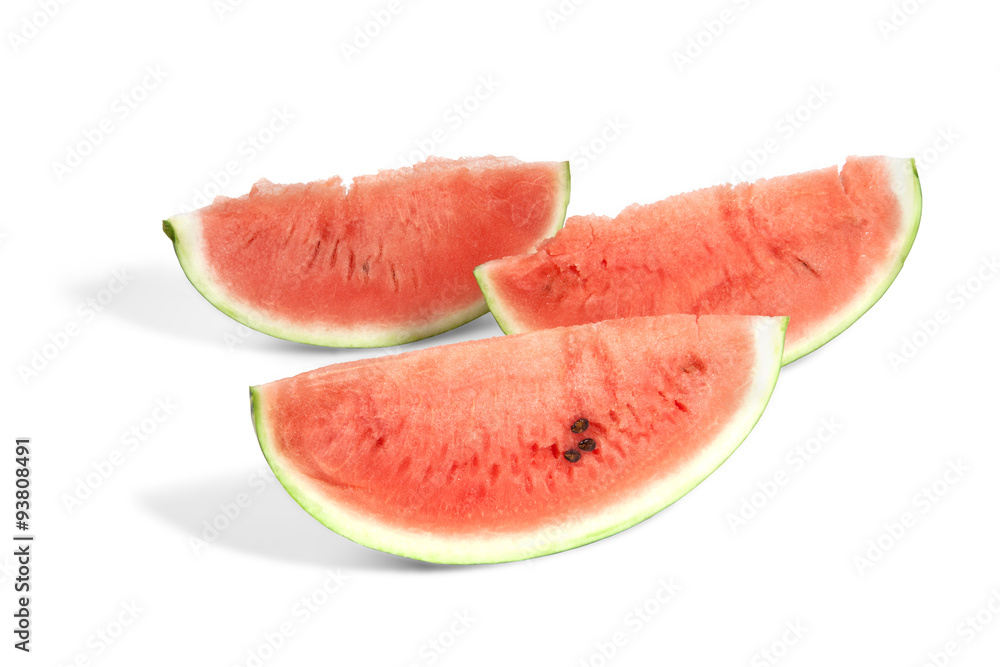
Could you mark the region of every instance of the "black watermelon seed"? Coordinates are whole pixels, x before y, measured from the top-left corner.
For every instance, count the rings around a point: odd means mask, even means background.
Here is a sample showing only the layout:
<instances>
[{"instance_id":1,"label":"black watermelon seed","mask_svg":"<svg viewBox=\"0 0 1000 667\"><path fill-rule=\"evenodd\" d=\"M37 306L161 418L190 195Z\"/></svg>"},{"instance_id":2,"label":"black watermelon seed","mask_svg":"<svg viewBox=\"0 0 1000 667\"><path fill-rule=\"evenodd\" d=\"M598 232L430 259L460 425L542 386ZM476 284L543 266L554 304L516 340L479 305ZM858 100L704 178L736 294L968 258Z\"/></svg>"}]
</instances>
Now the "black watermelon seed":
<instances>
[{"instance_id":1,"label":"black watermelon seed","mask_svg":"<svg viewBox=\"0 0 1000 667\"><path fill-rule=\"evenodd\" d=\"M586 431L589 427L589 422L586 418L582 418L575 421L571 427L571 431L578 434Z\"/></svg>"},{"instance_id":2,"label":"black watermelon seed","mask_svg":"<svg viewBox=\"0 0 1000 667\"><path fill-rule=\"evenodd\" d=\"M596 444L595 439L587 438L582 440L578 444L579 449L586 452L594 451Z\"/></svg>"},{"instance_id":3,"label":"black watermelon seed","mask_svg":"<svg viewBox=\"0 0 1000 667\"><path fill-rule=\"evenodd\" d=\"M581 454L578 450L574 449L569 449L564 452L564 457L568 462L574 463L580 460Z\"/></svg>"}]
</instances>

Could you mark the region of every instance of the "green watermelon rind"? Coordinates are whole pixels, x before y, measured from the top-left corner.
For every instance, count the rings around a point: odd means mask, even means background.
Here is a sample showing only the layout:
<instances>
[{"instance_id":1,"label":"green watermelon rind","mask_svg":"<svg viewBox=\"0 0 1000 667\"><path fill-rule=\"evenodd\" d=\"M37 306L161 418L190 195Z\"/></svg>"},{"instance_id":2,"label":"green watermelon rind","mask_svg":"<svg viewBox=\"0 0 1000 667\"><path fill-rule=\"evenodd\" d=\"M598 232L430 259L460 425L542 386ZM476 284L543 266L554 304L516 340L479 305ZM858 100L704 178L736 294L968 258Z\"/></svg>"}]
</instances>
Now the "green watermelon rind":
<instances>
[{"instance_id":1,"label":"green watermelon rind","mask_svg":"<svg viewBox=\"0 0 1000 667\"><path fill-rule=\"evenodd\" d=\"M176 215L163 221L163 231L172 242L179 262L190 283L217 309L238 322L252 329L281 339L319 346L353 348L388 347L417 341L452 330L489 312L485 299L419 327L388 330L382 327L358 327L341 329L325 326L307 327L283 321L278 317L255 308L228 294L201 254L200 222L198 212L194 212ZM536 241L536 245L559 231L564 224L571 190L571 180L568 162L562 162L560 193L552 213L551 223Z\"/></svg>"},{"instance_id":2,"label":"green watermelon rind","mask_svg":"<svg viewBox=\"0 0 1000 667\"><path fill-rule=\"evenodd\" d=\"M918 231L922 213L922 191L915 159L888 159L894 178L891 186L899 201L901 212L901 227L896 239L896 246L882 272L876 273L869 287L859 291L854 301L830 316L827 321L814 326L812 335L800 338L799 345L790 346L786 349L783 365L789 364L828 343L846 330L879 301L897 277L911 249ZM509 312L493 287L490 271L492 261L475 268L474 273L486 300L488 306L498 324L505 334L520 333L529 329L517 325L514 314Z\"/></svg>"},{"instance_id":3,"label":"green watermelon rind","mask_svg":"<svg viewBox=\"0 0 1000 667\"><path fill-rule=\"evenodd\" d=\"M282 460L275 451L267 421L267 406L259 387L250 387L252 420L263 455L279 481L290 495L301 507L329 529L361 545L389 553L422 561L444 564L480 564L516 561L545 556L583 546L618 533L652 517L687 494L726 461L744 441L760 419L774 390L781 366L787 318L754 317L757 354L751 385L741 408L732 415L727 425L687 468L663 477L638 497L624 504L613 506L605 512L620 515L618 519L610 522L599 517L556 528L557 537L543 537L550 532L551 525L532 532L492 538L497 543L490 546L485 538L448 538L379 525L369 518L322 500L324 494L310 479Z\"/></svg>"},{"instance_id":4,"label":"green watermelon rind","mask_svg":"<svg viewBox=\"0 0 1000 667\"><path fill-rule=\"evenodd\" d=\"M878 302L898 276L913 245L920 225L923 201L922 190L915 160L886 158L893 177L891 188L898 198L901 214L901 228L895 240L895 250L889 254L890 260L883 265L883 271L876 274L867 289L861 290L853 302L832 315L828 320L813 327L814 334L800 339L800 344L787 349L782 364L786 365L814 351L840 335Z\"/></svg>"}]
</instances>

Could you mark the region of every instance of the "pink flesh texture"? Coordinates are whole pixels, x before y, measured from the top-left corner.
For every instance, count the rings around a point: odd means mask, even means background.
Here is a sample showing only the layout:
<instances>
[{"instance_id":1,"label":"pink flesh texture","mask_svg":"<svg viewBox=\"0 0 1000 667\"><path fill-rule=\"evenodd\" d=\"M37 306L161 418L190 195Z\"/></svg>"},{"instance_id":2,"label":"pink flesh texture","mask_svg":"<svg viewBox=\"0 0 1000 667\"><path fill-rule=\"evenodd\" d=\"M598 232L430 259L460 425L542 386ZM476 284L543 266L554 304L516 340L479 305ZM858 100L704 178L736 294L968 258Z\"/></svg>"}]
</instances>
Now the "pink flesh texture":
<instances>
[{"instance_id":1,"label":"pink flesh texture","mask_svg":"<svg viewBox=\"0 0 1000 667\"><path fill-rule=\"evenodd\" d=\"M515 332L625 317L665 313L783 315L791 316L786 338L786 350L857 296L877 271L892 259L893 243L901 229L901 209L890 187L891 177L882 158L849 158L840 175L836 167L738 185L722 185L672 197L646 206L632 205L614 219L592 216L574 217L535 254L501 259L487 264L484 271Z\"/></svg>"},{"instance_id":2,"label":"pink flesh texture","mask_svg":"<svg viewBox=\"0 0 1000 667\"><path fill-rule=\"evenodd\" d=\"M277 460L318 482L331 502L390 525L449 534L520 531L572 516L641 491L647 483L679 467L713 439L745 399L756 358L753 318L672 315L610 322L487 339L327 367L259 387ZM598 445L572 464L562 454L588 436ZM573 434L570 426L582 416L591 422L585 433Z\"/></svg>"},{"instance_id":3,"label":"pink flesh texture","mask_svg":"<svg viewBox=\"0 0 1000 667\"><path fill-rule=\"evenodd\" d=\"M434 158L413 168L359 177L348 191L339 178L305 184L277 185L260 180L246 196L234 199L221 197L200 212L206 258L216 278L230 295L261 310L300 325L368 325L404 328L429 322L471 306L483 299L471 271L480 263L509 254L532 251L552 225L557 203L563 196L563 163L521 163L515 160L490 158L453 161Z\"/></svg>"}]
</instances>

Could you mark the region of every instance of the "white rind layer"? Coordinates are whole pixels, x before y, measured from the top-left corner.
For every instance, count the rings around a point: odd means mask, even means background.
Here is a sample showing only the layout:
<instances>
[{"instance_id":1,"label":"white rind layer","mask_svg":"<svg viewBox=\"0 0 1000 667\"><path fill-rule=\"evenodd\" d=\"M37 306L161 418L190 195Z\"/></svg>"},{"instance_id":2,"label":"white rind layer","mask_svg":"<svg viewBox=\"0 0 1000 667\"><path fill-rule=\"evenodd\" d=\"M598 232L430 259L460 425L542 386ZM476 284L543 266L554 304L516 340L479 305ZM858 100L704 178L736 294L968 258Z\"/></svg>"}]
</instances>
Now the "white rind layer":
<instances>
[{"instance_id":1,"label":"white rind layer","mask_svg":"<svg viewBox=\"0 0 1000 667\"><path fill-rule=\"evenodd\" d=\"M607 505L601 513L588 513L586 518L568 523L555 522L526 532L500 535L487 533L456 536L408 530L380 522L377 517L359 513L330 499L319 482L297 471L293 463L283 460L276 452L269 423L269 407L263 387L251 387L251 402L255 430L264 455L279 480L289 493L304 509L329 528L358 543L387 552L429 562L459 564L506 562L542 556L578 547L622 531L652 516L685 495L718 468L743 442L761 416L773 391L780 369L787 318L781 317L747 317L755 341L756 357L741 407L727 418L726 424L685 466L665 473L657 480L627 497Z\"/></svg>"}]
</instances>

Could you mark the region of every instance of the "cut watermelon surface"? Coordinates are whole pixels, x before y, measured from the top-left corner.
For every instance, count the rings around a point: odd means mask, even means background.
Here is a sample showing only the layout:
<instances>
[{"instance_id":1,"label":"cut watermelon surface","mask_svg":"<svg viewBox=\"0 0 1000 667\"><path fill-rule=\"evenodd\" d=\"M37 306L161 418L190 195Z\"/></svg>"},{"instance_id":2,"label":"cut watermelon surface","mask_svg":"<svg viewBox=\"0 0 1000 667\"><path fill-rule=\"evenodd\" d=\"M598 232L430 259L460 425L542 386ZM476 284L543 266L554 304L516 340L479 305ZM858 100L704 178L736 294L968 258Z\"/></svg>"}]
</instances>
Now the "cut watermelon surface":
<instances>
[{"instance_id":1,"label":"cut watermelon surface","mask_svg":"<svg viewBox=\"0 0 1000 667\"><path fill-rule=\"evenodd\" d=\"M514 333L616 318L667 313L773 315L790 316L783 363L788 363L820 347L850 326L880 298L897 275L913 243L921 216L922 198L914 160L879 157L852 157L842 166L736 185L722 185L672 197L647 206L632 205L615 218L593 216L571 217L561 231L534 253L491 261L475 271L492 312L505 332Z\"/></svg>"},{"instance_id":2,"label":"cut watermelon surface","mask_svg":"<svg viewBox=\"0 0 1000 667\"><path fill-rule=\"evenodd\" d=\"M472 273L476 265L501 256L530 252L563 225L571 181L567 163L526 163L510 158L486 158L455 160L434 158L413 167L356 178L348 190L339 178L305 184L277 185L261 180L242 198L219 197L208 207L164 220L164 230L173 242L178 259L192 284L216 307L247 326L278 337L321 345L349 347L383 346L408 342L449 330L488 311Z\"/></svg>"},{"instance_id":3,"label":"cut watermelon surface","mask_svg":"<svg viewBox=\"0 0 1000 667\"><path fill-rule=\"evenodd\" d=\"M683 496L719 466L747 436L764 409L778 377L787 318L669 315L611 321L473 341L336 365L250 389L254 423L262 451L282 484L301 506L328 527L361 544L408 557L442 563L475 563L520 560L565 550L614 534L647 518Z\"/></svg>"}]
</instances>

